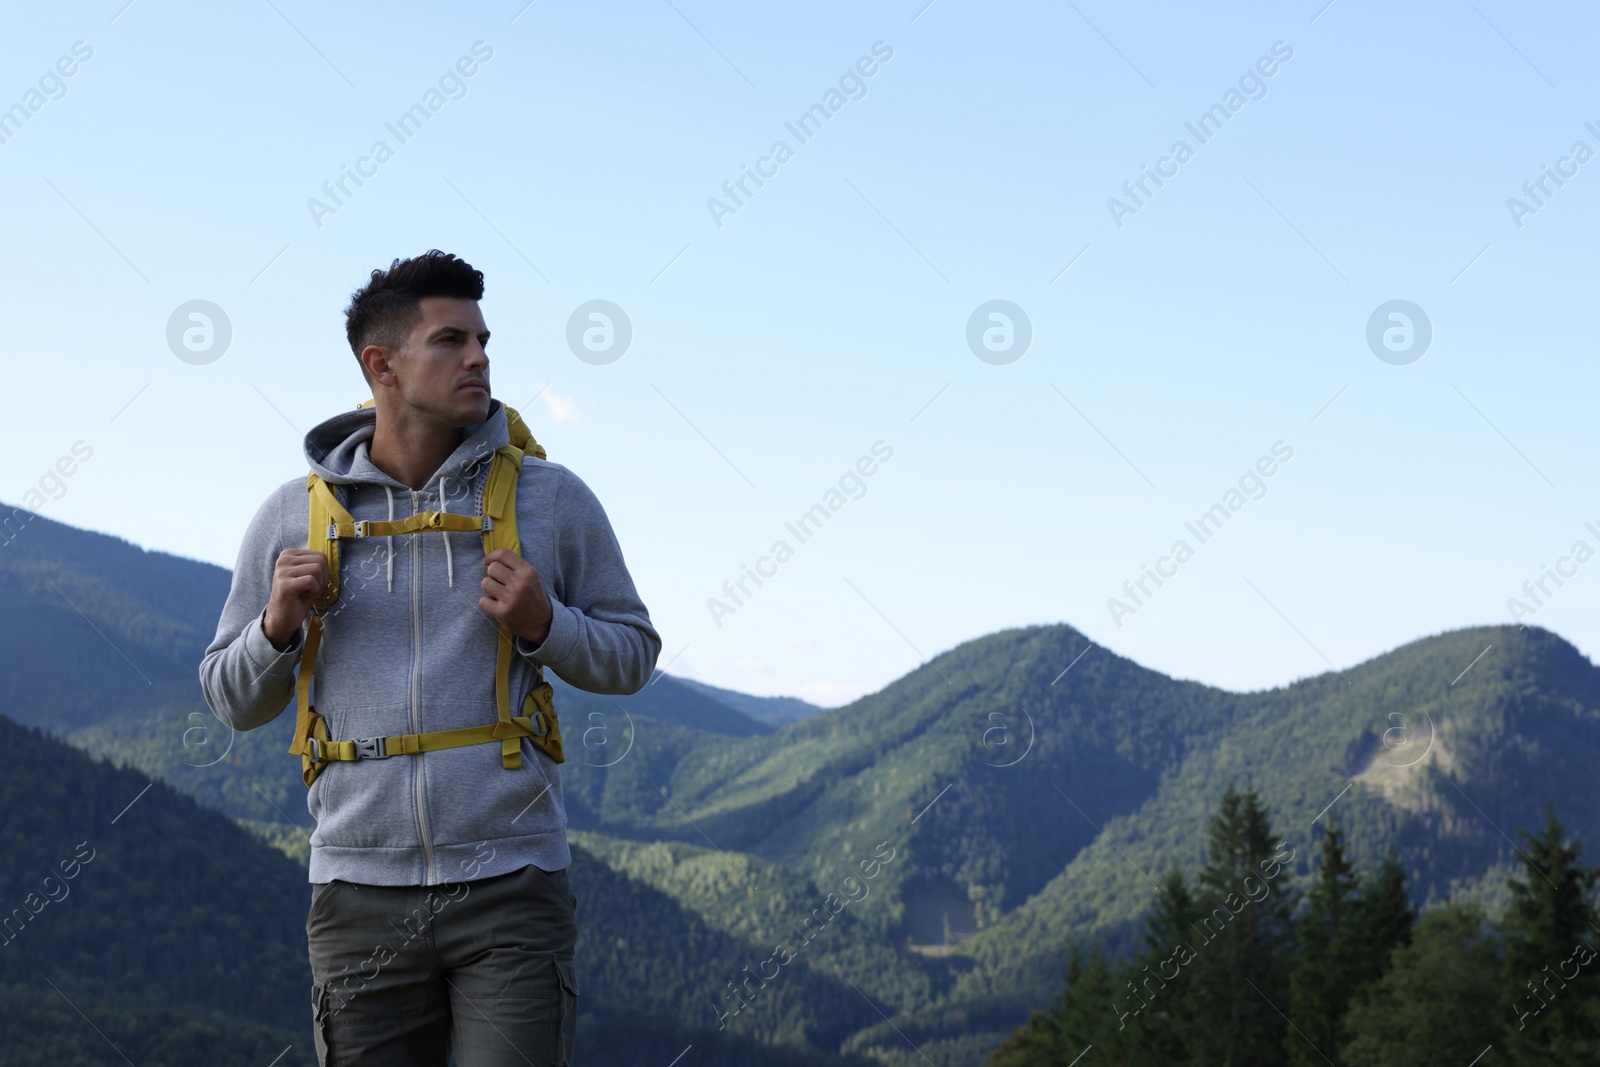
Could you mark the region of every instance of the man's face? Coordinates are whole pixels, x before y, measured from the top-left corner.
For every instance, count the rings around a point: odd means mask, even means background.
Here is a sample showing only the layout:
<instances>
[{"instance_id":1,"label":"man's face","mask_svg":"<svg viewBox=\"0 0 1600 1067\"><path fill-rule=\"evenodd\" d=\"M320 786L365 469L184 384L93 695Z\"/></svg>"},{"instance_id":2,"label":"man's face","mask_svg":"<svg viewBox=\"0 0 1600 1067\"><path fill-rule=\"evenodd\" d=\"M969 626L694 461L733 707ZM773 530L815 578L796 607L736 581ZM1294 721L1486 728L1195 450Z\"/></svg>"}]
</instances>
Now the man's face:
<instances>
[{"instance_id":1,"label":"man's face","mask_svg":"<svg viewBox=\"0 0 1600 1067\"><path fill-rule=\"evenodd\" d=\"M471 426L486 420L490 406L489 365L486 348L490 335L477 301L450 297L423 297L419 302L422 319L414 326L403 348L388 357L401 398L407 406L430 414L454 426Z\"/></svg>"}]
</instances>

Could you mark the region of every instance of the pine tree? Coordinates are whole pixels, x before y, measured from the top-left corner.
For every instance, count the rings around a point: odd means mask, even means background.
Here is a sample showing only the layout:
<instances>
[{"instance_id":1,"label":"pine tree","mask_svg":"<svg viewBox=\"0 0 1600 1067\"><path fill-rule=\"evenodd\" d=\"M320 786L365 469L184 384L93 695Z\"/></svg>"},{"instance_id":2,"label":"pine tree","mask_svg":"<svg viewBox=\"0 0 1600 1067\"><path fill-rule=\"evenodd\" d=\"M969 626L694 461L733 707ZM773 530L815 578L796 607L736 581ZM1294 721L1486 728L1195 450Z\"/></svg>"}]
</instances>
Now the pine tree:
<instances>
[{"instance_id":1,"label":"pine tree","mask_svg":"<svg viewBox=\"0 0 1600 1067\"><path fill-rule=\"evenodd\" d=\"M1051 1061L1052 1067L1065 1067L1082 1056L1086 1049L1094 1048L1096 1062L1125 1062L1125 1051L1132 1041L1132 1035L1124 1020L1119 1020L1114 1004L1126 978L1127 967L1112 967L1099 945L1094 944L1085 958L1080 957L1069 964L1069 987L1061 1005L1057 1058Z\"/></svg>"},{"instance_id":2,"label":"pine tree","mask_svg":"<svg viewBox=\"0 0 1600 1067\"><path fill-rule=\"evenodd\" d=\"M1479 904L1450 904L1430 911L1421 919L1410 942L1392 954L1392 964L1382 978L1366 986L1354 999L1343 1024L1350 1037L1339 1056L1349 1067L1464 1067L1478 1061L1482 1067L1505 1060L1480 1056L1493 1045L1497 1050L1502 1027L1494 1013L1505 1000L1494 934Z\"/></svg>"},{"instance_id":3,"label":"pine tree","mask_svg":"<svg viewBox=\"0 0 1600 1067\"><path fill-rule=\"evenodd\" d=\"M1069 948L1063 991L1046 1010L1034 1010L1028 1022L1014 1031L985 1061L985 1067L1067 1067L1092 1046L1098 1054L1095 1062L1125 1063L1131 1035L1119 1030L1113 1006L1114 987L1120 984L1118 970L1107 959L1098 942L1085 950L1076 943Z\"/></svg>"},{"instance_id":4,"label":"pine tree","mask_svg":"<svg viewBox=\"0 0 1600 1067\"><path fill-rule=\"evenodd\" d=\"M1387 971L1394 951L1409 944L1417 917L1408 897L1404 869L1391 848L1375 877L1363 884L1356 911L1357 958L1364 961L1364 968L1355 975L1359 985L1374 981Z\"/></svg>"},{"instance_id":5,"label":"pine tree","mask_svg":"<svg viewBox=\"0 0 1600 1067\"><path fill-rule=\"evenodd\" d=\"M1288 978L1293 947L1292 913L1294 900L1286 865L1293 850L1279 851L1263 804L1253 788L1241 794L1230 784L1209 827L1206 863L1200 874L1198 900L1201 917L1196 929L1195 956L1189 981L1194 1005L1193 1028L1184 1038L1190 1060L1204 1067L1247 1067L1282 1063L1286 1026L1282 1010L1289 1006Z\"/></svg>"},{"instance_id":6,"label":"pine tree","mask_svg":"<svg viewBox=\"0 0 1600 1067\"><path fill-rule=\"evenodd\" d=\"M1193 1029L1193 999L1190 994L1188 966L1195 958L1197 905L1181 872L1174 866L1164 879L1145 925L1143 949L1134 960L1131 976L1147 1003L1139 1012L1137 1025L1129 1021L1132 1036L1129 1063L1166 1067L1187 1062L1184 1039Z\"/></svg>"},{"instance_id":7,"label":"pine tree","mask_svg":"<svg viewBox=\"0 0 1600 1067\"><path fill-rule=\"evenodd\" d=\"M1406 895L1404 871L1391 853L1376 876L1358 887L1357 873L1346 857L1343 833L1331 822L1322 843L1322 856L1316 882L1307 897L1308 908L1296 924L1298 954L1290 977L1292 1027L1285 1044L1292 1067L1318 1067L1341 1062L1339 1049L1350 1039L1343 1022L1354 994L1384 974L1394 949L1408 942L1414 915Z\"/></svg>"},{"instance_id":8,"label":"pine tree","mask_svg":"<svg viewBox=\"0 0 1600 1067\"><path fill-rule=\"evenodd\" d=\"M1006 1038L984 1061L984 1067L1047 1067L1056 1063L1057 1050L1060 1044L1059 1021L1051 1011L1033 1010L1028 1022L1016 1028Z\"/></svg>"},{"instance_id":9,"label":"pine tree","mask_svg":"<svg viewBox=\"0 0 1600 1067\"><path fill-rule=\"evenodd\" d=\"M1340 1025L1355 985L1352 972L1356 969L1357 877L1346 856L1342 832L1330 822L1322 842L1321 861L1314 884L1307 896L1307 909L1296 924L1298 954L1290 978L1290 1019L1293 1025L1285 1043L1289 1062L1293 1067L1319 1067L1326 1062L1338 1063L1337 1048L1344 1043Z\"/></svg>"},{"instance_id":10,"label":"pine tree","mask_svg":"<svg viewBox=\"0 0 1600 1067\"><path fill-rule=\"evenodd\" d=\"M1506 982L1513 992L1505 1040L1508 1062L1526 1067L1547 1067L1593 1059L1600 1048L1595 1012L1600 995L1600 960L1595 951L1596 915L1589 899L1600 873L1580 865L1580 843L1567 840L1552 807L1547 807L1545 825L1535 834L1524 832L1523 877L1507 880L1513 897L1501 921L1506 945Z\"/></svg>"}]
</instances>

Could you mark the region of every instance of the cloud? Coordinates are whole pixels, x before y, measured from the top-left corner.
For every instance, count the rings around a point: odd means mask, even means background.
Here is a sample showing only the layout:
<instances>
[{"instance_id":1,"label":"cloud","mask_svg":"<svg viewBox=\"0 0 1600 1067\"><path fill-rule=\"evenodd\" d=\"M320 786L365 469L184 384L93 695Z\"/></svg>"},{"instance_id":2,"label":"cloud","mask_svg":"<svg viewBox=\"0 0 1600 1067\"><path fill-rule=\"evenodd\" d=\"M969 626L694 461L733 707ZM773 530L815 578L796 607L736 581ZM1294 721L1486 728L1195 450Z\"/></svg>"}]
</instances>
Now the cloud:
<instances>
[{"instance_id":1,"label":"cloud","mask_svg":"<svg viewBox=\"0 0 1600 1067\"><path fill-rule=\"evenodd\" d=\"M557 424L568 423L578 423L583 421L583 414L572 397L566 396L547 388L542 394L542 399L553 422Z\"/></svg>"}]
</instances>

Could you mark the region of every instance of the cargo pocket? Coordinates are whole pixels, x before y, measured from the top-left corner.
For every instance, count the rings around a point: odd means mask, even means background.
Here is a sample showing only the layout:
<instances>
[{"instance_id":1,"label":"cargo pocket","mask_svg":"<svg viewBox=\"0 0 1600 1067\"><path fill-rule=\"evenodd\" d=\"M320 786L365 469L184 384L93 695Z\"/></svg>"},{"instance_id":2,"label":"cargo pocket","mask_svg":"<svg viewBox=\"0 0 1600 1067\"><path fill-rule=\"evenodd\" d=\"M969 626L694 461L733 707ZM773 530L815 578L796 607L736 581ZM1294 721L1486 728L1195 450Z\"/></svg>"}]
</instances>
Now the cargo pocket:
<instances>
[{"instance_id":1,"label":"cargo pocket","mask_svg":"<svg viewBox=\"0 0 1600 1067\"><path fill-rule=\"evenodd\" d=\"M323 986L313 985L312 994L314 1044L319 1067L330 1067L334 1062L330 1055L327 1037L327 1029L330 1017L327 992Z\"/></svg>"},{"instance_id":2,"label":"cargo pocket","mask_svg":"<svg viewBox=\"0 0 1600 1067\"><path fill-rule=\"evenodd\" d=\"M577 1029L578 1001L575 961L573 957L557 956L554 960L559 978L560 990L558 1000L560 1046L558 1050L557 1067L571 1067Z\"/></svg>"}]
</instances>

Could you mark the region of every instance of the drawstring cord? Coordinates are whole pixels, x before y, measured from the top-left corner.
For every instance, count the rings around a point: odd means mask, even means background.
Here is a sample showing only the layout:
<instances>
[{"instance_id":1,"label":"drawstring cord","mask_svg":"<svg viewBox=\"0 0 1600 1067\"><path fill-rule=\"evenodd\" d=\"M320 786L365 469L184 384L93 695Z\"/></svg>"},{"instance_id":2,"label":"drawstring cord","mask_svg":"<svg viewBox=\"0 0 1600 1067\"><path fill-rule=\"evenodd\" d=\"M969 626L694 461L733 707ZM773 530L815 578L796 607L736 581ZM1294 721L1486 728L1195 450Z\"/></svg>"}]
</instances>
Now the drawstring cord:
<instances>
[{"instance_id":1,"label":"drawstring cord","mask_svg":"<svg viewBox=\"0 0 1600 1067\"><path fill-rule=\"evenodd\" d=\"M387 553L387 592L392 593L393 583L393 566L394 558L393 535L386 537ZM385 490L388 501L388 518L390 522L394 521L394 499L392 489L386 485Z\"/></svg>"},{"instance_id":2,"label":"drawstring cord","mask_svg":"<svg viewBox=\"0 0 1600 1067\"><path fill-rule=\"evenodd\" d=\"M393 534L385 537L387 548L387 591L393 593L393 569L394 559ZM447 584L453 588L453 556L450 531L442 531L447 561ZM449 514L448 501L449 497L448 484L448 476L440 476L440 513ZM392 487L385 485L388 511L388 521L393 522L395 518L395 503Z\"/></svg>"},{"instance_id":3,"label":"drawstring cord","mask_svg":"<svg viewBox=\"0 0 1600 1067\"><path fill-rule=\"evenodd\" d=\"M444 542L447 562L447 584L453 588L453 559L451 545L451 535L449 531L443 531ZM441 476L440 483L440 514L448 514L448 503L447 476Z\"/></svg>"}]
</instances>

